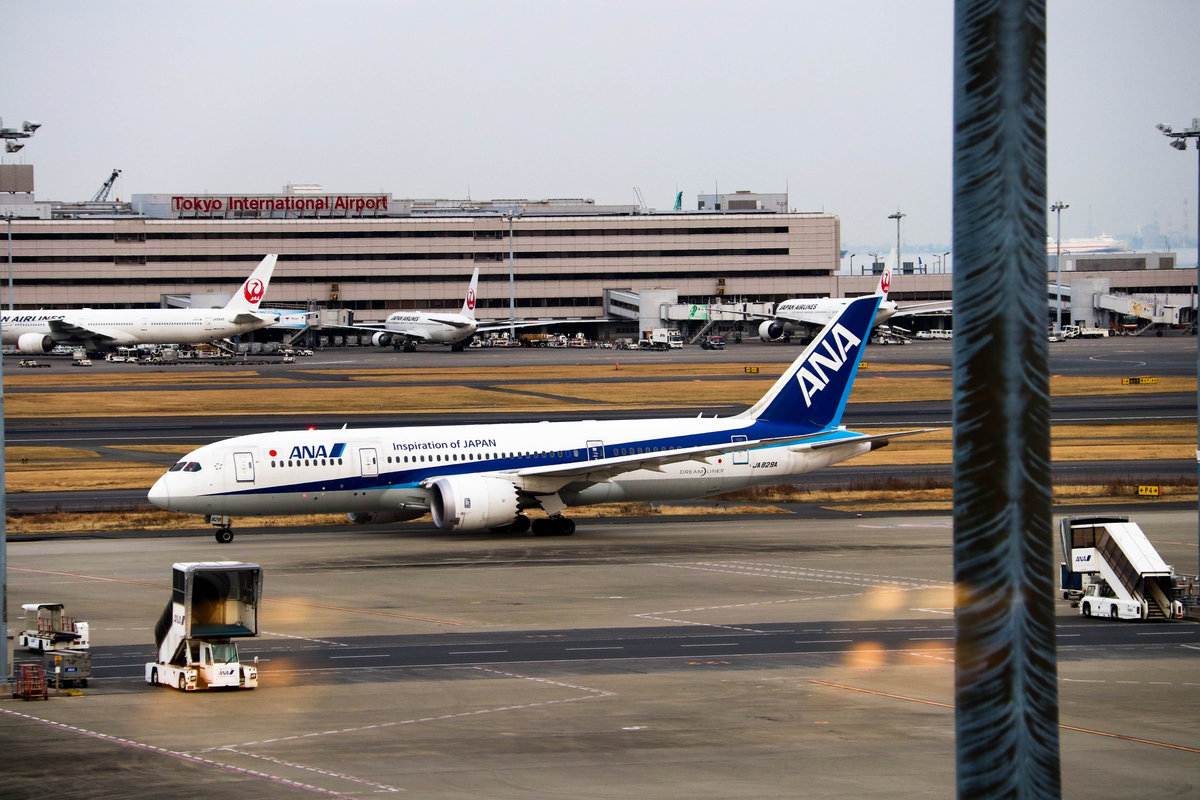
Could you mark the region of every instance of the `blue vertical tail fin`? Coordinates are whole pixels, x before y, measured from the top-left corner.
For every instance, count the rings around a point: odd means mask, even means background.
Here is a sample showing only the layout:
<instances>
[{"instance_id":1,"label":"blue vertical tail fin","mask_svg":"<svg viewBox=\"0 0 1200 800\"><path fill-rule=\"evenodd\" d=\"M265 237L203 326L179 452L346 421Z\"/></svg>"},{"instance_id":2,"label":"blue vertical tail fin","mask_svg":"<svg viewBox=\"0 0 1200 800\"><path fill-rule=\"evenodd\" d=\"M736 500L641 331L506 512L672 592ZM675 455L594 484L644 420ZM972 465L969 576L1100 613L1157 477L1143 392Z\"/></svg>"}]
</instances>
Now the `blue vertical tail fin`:
<instances>
[{"instance_id":1,"label":"blue vertical tail fin","mask_svg":"<svg viewBox=\"0 0 1200 800\"><path fill-rule=\"evenodd\" d=\"M821 332L761 399L742 415L757 420L781 423L813 430L822 430L839 425L855 377L864 347L871 333L877 308L882 298L876 294L852 300Z\"/></svg>"}]
</instances>

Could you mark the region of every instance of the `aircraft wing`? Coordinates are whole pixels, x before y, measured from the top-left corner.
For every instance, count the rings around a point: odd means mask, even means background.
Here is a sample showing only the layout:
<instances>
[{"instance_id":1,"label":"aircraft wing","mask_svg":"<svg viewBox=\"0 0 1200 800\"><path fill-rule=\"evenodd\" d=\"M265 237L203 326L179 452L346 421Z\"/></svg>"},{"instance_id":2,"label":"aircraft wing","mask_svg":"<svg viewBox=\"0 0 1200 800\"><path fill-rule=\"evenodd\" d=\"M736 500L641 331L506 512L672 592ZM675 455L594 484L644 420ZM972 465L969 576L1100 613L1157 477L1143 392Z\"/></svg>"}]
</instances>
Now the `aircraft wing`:
<instances>
[{"instance_id":1,"label":"aircraft wing","mask_svg":"<svg viewBox=\"0 0 1200 800\"><path fill-rule=\"evenodd\" d=\"M931 301L931 302L911 304L899 307L897 309L892 316L893 318L897 317L914 316L932 314L947 314L952 313L952 301Z\"/></svg>"},{"instance_id":2,"label":"aircraft wing","mask_svg":"<svg viewBox=\"0 0 1200 800\"><path fill-rule=\"evenodd\" d=\"M839 429L784 437L773 437L650 453L613 457L569 464L522 469L515 473L515 481L519 488L533 494L550 494L571 483L597 484L610 480L622 474L642 469L658 471L665 465L732 453L746 449L767 446L786 446L792 450L811 449L815 450L844 445L887 440L934 431L939 429L920 429L892 433L868 435Z\"/></svg>"},{"instance_id":3,"label":"aircraft wing","mask_svg":"<svg viewBox=\"0 0 1200 800\"><path fill-rule=\"evenodd\" d=\"M120 338L115 334L99 329L88 328L77 324L66 318L49 320L48 324L53 339L61 341L79 341L88 340L103 341L107 340L111 341Z\"/></svg>"}]
</instances>

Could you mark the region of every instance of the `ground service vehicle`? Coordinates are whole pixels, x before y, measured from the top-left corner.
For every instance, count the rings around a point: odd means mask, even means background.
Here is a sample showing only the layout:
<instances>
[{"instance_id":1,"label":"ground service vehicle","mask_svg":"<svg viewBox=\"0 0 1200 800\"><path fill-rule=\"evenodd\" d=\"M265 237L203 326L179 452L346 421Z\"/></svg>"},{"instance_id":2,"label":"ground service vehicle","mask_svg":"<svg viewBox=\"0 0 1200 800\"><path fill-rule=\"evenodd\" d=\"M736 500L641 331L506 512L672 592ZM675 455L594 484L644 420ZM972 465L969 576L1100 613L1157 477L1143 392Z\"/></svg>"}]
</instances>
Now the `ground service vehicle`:
<instances>
[{"instance_id":1,"label":"ground service vehicle","mask_svg":"<svg viewBox=\"0 0 1200 800\"><path fill-rule=\"evenodd\" d=\"M256 688L258 680L257 664L242 664L235 639L256 636L258 628L258 609L262 592L262 571L260 565L241 562L222 561L218 562L181 562L173 565L172 596L155 627L155 639L158 650L157 660L145 665L146 683L171 686L186 691L213 688Z\"/></svg>"},{"instance_id":2,"label":"ground service vehicle","mask_svg":"<svg viewBox=\"0 0 1200 800\"><path fill-rule=\"evenodd\" d=\"M1063 518L1060 525L1060 539L1066 561L1060 565L1061 590L1064 598L1078 606L1082 615L1120 619L1181 618L1184 614L1180 588L1171 567L1163 561L1139 527L1123 516Z\"/></svg>"},{"instance_id":3,"label":"ground service vehicle","mask_svg":"<svg viewBox=\"0 0 1200 800\"><path fill-rule=\"evenodd\" d=\"M639 342L639 349L652 349L656 350L679 349L683 348L683 341L681 333L677 330L662 328L657 328L648 332L647 336Z\"/></svg>"},{"instance_id":4,"label":"ground service vehicle","mask_svg":"<svg viewBox=\"0 0 1200 800\"><path fill-rule=\"evenodd\" d=\"M86 650L90 647L88 622L77 620L64 614L64 605L60 603L32 603L21 605L24 613L25 627L18 636L17 646L36 652L64 650Z\"/></svg>"}]
</instances>

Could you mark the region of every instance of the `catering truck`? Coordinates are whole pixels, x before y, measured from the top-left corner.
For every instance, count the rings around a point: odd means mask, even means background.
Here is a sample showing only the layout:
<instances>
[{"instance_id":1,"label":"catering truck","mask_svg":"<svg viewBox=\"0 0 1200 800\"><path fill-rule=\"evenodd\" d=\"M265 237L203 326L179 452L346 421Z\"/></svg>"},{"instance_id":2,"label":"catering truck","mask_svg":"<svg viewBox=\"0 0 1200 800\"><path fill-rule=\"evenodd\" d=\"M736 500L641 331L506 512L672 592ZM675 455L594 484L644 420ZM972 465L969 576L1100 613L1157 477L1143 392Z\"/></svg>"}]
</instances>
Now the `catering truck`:
<instances>
[{"instance_id":1,"label":"catering truck","mask_svg":"<svg viewBox=\"0 0 1200 800\"><path fill-rule=\"evenodd\" d=\"M1060 566L1060 588L1064 597L1079 607L1080 614L1115 619L1177 619L1183 616L1182 592L1172 567L1164 562L1138 525L1124 516L1065 517L1060 524L1060 538L1065 560Z\"/></svg>"},{"instance_id":2,"label":"catering truck","mask_svg":"<svg viewBox=\"0 0 1200 800\"><path fill-rule=\"evenodd\" d=\"M155 627L157 659L145 665L145 677L148 684L170 686L186 691L214 688L255 688L258 682L257 657L252 664L243 663L238 652L237 639L256 636L258 632L258 609L262 594L262 571L260 565L241 562L222 561L218 562L183 562L172 565L172 596Z\"/></svg>"},{"instance_id":3,"label":"catering truck","mask_svg":"<svg viewBox=\"0 0 1200 800\"><path fill-rule=\"evenodd\" d=\"M68 650L87 650L89 646L89 627L88 623L66 615L63 603L31 603L22 605L26 627L18 634L18 646L36 652Z\"/></svg>"}]
</instances>

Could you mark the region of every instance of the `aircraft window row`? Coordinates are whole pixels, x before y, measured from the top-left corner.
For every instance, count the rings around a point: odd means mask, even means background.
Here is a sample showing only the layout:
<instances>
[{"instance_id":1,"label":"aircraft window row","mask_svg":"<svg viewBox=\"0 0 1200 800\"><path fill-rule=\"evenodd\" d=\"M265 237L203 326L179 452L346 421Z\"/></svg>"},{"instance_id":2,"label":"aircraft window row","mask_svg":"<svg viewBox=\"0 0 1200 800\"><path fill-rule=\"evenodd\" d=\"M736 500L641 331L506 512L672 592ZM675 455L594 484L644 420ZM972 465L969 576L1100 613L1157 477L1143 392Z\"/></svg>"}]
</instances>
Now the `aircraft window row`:
<instances>
[{"instance_id":1,"label":"aircraft window row","mask_svg":"<svg viewBox=\"0 0 1200 800\"><path fill-rule=\"evenodd\" d=\"M677 447L641 447L613 448L614 452L616 456L632 455L649 454L677 450L682 448Z\"/></svg>"},{"instance_id":2,"label":"aircraft window row","mask_svg":"<svg viewBox=\"0 0 1200 800\"><path fill-rule=\"evenodd\" d=\"M304 459L272 460L269 465L273 468L277 467L324 466L334 465L341 466L345 461L341 458L327 458L314 459Z\"/></svg>"},{"instance_id":3,"label":"aircraft window row","mask_svg":"<svg viewBox=\"0 0 1200 800\"><path fill-rule=\"evenodd\" d=\"M562 458L567 455L567 451L540 451L536 452L524 451L512 452L476 453L470 451L461 455L457 453L442 454L387 457L387 463L403 464L416 463L431 463L465 461L493 460L507 458L531 457L536 458ZM571 451L570 456L576 458L580 457L580 450Z\"/></svg>"},{"instance_id":4,"label":"aircraft window row","mask_svg":"<svg viewBox=\"0 0 1200 800\"><path fill-rule=\"evenodd\" d=\"M188 462L180 461L170 467L168 471L171 472L183 471L188 472L197 472L201 470L201 464L198 462Z\"/></svg>"}]
</instances>

